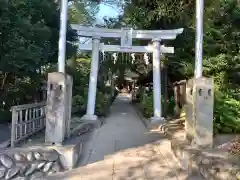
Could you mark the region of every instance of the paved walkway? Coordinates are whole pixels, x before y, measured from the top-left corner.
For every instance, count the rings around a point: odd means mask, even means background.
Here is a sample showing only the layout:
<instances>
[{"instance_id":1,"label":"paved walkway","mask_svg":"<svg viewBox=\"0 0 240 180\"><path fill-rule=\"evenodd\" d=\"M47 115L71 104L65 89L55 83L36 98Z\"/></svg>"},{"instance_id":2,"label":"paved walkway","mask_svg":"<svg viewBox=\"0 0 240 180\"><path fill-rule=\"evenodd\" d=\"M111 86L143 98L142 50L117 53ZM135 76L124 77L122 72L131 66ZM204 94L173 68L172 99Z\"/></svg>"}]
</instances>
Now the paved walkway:
<instances>
[{"instance_id":1,"label":"paved walkway","mask_svg":"<svg viewBox=\"0 0 240 180\"><path fill-rule=\"evenodd\" d=\"M11 131L9 125L10 124L0 124L0 144L5 141L8 140L10 140L11 136Z\"/></svg>"},{"instance_id":2,"label":"paved walkway","mask_svg":"<svg viewBox=\"0 0 240 180\"><path fill-rule=\"evenodd\" d=\"M59 174L55 179L60 179L77 180L81 179L88 180L175 180L196 179L188 177L185 173L180 171L170 151L170 144L168 140L163 137L160 133L152 133L147 130L139 119L139 118L130 104L130 97L126 95L120 95L115 102L112 107L110 115L105 121L104 125L100 128L95 130L88 141L85 142L84 147L83 156L79 164L80 167L70 171Z\"/></svg>"}]
</instances>

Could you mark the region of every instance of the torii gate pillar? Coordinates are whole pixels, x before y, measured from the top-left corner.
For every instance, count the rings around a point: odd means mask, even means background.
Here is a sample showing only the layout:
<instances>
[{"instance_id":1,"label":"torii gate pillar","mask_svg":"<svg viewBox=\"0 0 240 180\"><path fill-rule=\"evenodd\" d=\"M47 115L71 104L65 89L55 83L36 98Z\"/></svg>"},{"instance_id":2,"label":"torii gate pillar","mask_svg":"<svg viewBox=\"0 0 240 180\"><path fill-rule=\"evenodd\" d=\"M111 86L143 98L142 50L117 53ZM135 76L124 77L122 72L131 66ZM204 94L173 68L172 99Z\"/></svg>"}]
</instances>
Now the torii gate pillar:
<instances>
[{"instance_id":1,"label":"torii gate pillar","mask_svg":"<svg viewBox=\"0 0 240 180\"><path fill-rule=\"evenodd\" d=\"M86 115L85 115L81 118L84 120L97 120L98 118L95 114L95 108L97 84L98 69L99 63L99 57L100 39L101 39L100 36L93 36L92 39L92 55L91 66L91 70L89 80L88 99L87 110Z\"/></svg>"},{"instance_id":2,"label":"torii gate pillar","mask_svg":"<svg viewBox=\"0 0 240 180\"><path fill-rule=\"evenodd\" d=\"M164 119L162 116L161 96L161 73L160 66L161 62L160 58L161 54L160 49L160 39L153 39L153 90L154 96L153 101L154 99L154 115L151 119L151 124L154 123L164 123Z\"/></svg>"}]
</instances>

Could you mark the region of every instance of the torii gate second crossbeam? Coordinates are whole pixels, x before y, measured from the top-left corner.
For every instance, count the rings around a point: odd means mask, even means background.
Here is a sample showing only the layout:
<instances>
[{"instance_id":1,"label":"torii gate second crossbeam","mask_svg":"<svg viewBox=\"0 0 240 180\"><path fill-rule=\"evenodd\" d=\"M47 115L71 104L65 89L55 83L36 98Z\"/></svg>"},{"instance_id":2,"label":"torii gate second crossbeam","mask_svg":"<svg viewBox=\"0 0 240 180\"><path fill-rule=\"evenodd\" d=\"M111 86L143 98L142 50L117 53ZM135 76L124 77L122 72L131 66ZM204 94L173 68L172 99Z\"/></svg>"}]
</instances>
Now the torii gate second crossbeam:
<instances>
[{"instance_id":1,"label":"torii gate second crossbeam","mask_svg":"<svg viewBox=\"0 0 240 180\"><path fill-rule=\"evenodd\" d=\"M131 48L122 48L121 46L117 45L105 45L103 42L102 44L101 42L99 51L112 52L129 52L140 53L151 53L155 50L154 49L152 45L144 46L131 46ZM167 47L163 45L161 45L160 48L160 52L163 54L167 53L172 54L174 53L174 47ZM92 49L92 44L79 44L79 49L85 51L91 51Z\"/></svg>"}]
</instances>

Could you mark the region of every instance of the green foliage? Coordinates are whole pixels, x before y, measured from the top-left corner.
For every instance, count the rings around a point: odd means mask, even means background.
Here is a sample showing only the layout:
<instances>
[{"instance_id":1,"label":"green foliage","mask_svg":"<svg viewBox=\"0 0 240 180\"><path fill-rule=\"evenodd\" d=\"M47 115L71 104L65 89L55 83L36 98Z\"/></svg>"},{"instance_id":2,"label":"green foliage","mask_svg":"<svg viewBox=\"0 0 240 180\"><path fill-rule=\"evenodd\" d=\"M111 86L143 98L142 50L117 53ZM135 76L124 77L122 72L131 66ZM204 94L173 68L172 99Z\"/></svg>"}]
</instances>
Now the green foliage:
<instances>
[{"instance_id":1,"label":"green foliage","mask_svg":"<svg viewBox=\"0 0 240 180\"><path fill-rule=\"evenodd\" d=\"M240 101L237 100L233 98L230 94L231 93L223 92L216 90L215 95L215 100L214 105L215 103L214 110L214 132L217 133L240 133Z\"/></svg>"},{"instance_id":2,"label":"green foliage","mask_svg":"<svg viewBox=\"0 0 240 180\"><path fill-rule=\"evenodd\" d=\"M74 95L76 96L73 96L72 101L72 106L75 107L81 107L85 105L86 99L85 97L87 96L78 95Z\"/></svg>"},{"instance_id":3,"label":"green foliage","mask_svg":"<svg viewBox=\"0 0 240 180\"><path fill-rule=\"evenodd\" d=\"M0 109L0 115L1 119L0 117L1 123L8 122L10 122L12 117L12 113L8 110L4 109L6 110L3 109Z\"/></svg>"},{"instance_id":4,"label":"green foliage","mask_svg":"<svg viewBox=\"0 0 240 180\"><path fill-rule=\"evenodd\" d=\"M86 57L81 57L76 60L76 62L75 66L69 67L67 70L70 75L72 75L73 79L73 99L72 104L73 108L78 115L83 115L86 111L87 107L88 95L88 87L90 68L90 58ZM111 91L112 91L110 87L106 87L103 81L103 79L99 79L97 92L96 99L96 107L95 111L98 116L105 116L107 113L113 100L113 97L111 97Z\"/></svg>"},{"instance_id":5,"label":"green foliage","mask_svg":"<svg viewBox=\"0 0 240 180\"><path fill-rule=\"evenodd\" d=\"M240 40L239 36L240 28L240 1L237 0L206 1L204 9L204 45L203 74L208 77L213 77L216 86L218 87L215 94L214 121L215 131L220 132L239 132L239 120L240 116L238 112L240 108L239 106L240 82L240 65L239 48ZM113 20L105 21L112 27L119 26L130 26L136 29L165 29L184 28L183 34L179 35L175 41L164 41L163 43L167 45L174 46L176 50L174 56L167 55L164 65L168 70L168 75L169 83L190 78L194 75L195 43L195 1L191 1L179 0L175 1L169 0L162 1L158 0L154 1L136 0L125 0L124 14L119 16L119 21ZM144 104L144 108L150 112L148 105L152 103L149 97L143 97L140 92L138 96L142 97L141 103ZM174 102L171 98L168 100L170 110L174 106ZM144 68L138 68L141 66L136 66L140 73L144 73ZM139 45L143 45L145 42L134 42ZM150 116L149 112L146 116Z\"/></svg>"},{"instance_id":6,"label":"green foliage","mask_svg":"<svg viewBox=\"0 0 240 180\"><path fill-rule=\"evenodd\" d=\"M175 115L174 114L174 109L175 105L174 96L170 96L169 100L168 101L168 105L167 114L171 116Z\"/></svg>"},{"instance_id":7,"label":"green foliage","mask_svg":"<svg viewBox=\"0 0 240 180\"><path fill-rule=\"evenodd\" d=\"M57 58L58 48L58 44L59 18L60 20L58 4L53 1L41 0L28 0L30 1L20 0L6 1L4 0L0 9L0 30L1 28L0 41L3 43L0 43L0 71L3 72L13 73L20 76L33 74L33 75L37 74L37 70L38 70L44 65L51 62L56 62ZM71 29L67 32L69 33L68 40L76 40L76 34L71 33Z\"/></svg>"},{"instance_id":8,"label":"green foliage","mask_svg":"<svg viewBox=\"0 0 240 180\"><path fill-rule=\"evenodd\" d=\"M72 0L72 1L69 7L69 21L74 24L90 24L94 22L96 13L99 11L99 3L97 2L86 0L78 1L80 0Z\"/></svg>"},{"instance_id":9,"label":"green foliage","mask_svg":"<svg viewBox=\"0 0 240 180\"><path fill-rule=\"evenodd\" d=\"M96 98L96 110L95 110L97 115L102 116L106 116L107 113L109 109L112 102L112 99L110 94L107 94L103 92L98 92Z\"/></svg>"},{"instance_id":10,"label":"green foliage","mask_svg":"<svg viewBox=\"0 0 240 180\"><path fill-rule=\"evenodd\" d=\"M140 102L141 109L144 116L144 117L149 118L153 116L153 93L148 93L150 94L143 94L143 95Z\"/></svg>"},{"instance_id":11,"label":"green foliage","mask_svg":"<svg viewBox=\"0 0 240 180\"><path fill-rule=\"evenodd\" d=\"M40 81L44 79L43 69L52 64L57 63L59 31L59 19L60 21L59 5L57 1L39 0L2 0L0 3L0 93L0 103L5 103L4 110L8 112L9 108L13 105L31 103L35 100L39 100ZM73 43L77 40L77 33L68 26L67 37L67 59L75 53Z\"/></svg>"},{"instance_id":12,"label":"green foliage","mask_svg":"<svg viewBox=\"0 0 240 180\"><path fill-rule=\"evenodd\" d=\"M90 58L78 58L76 61L75 65L73 67L69 67L67 68L67 72L72 76L73 80L73 95L83 94L86 93L86 88L88 88L89 77L90 71Z\"/></svg>"},{"instance_id":13,"label":"green foliage","mask_svg":"<svg viewBox=\"0 0 240 180\"><path fill-rule=\"evenodd\" d=\"M96 115L101 116L106 116L113 101L113 97L110 96L112 95L108 93L103 91L97 91L96 100L96 107L95 109ZM75 108L75 113L79 113L79 112L83 113L81 114L82 116L85 112L87 107L88 93L87 89L85 89L85 93L73 96L72 104L73 108L74 110Z\"/></svg>"},{"instance_id":14,"label":"green foliage","mask_svg":"<svg viewBox=\"0 0 240 180\"><path fill-rule=\"evenodd\" d=\"M141 89L138 89L137 94L137 102L139 103L139 107L142 113L145 118L149 118L153 117L154 109L153 93L152 91L145 93L147 92L144 92L143 88L139 88ZM164 102L163 97L162 99L162 108L164 104ZM173 102L171 101L170 101L169 104Z\"/></svg>"}]
</instances>

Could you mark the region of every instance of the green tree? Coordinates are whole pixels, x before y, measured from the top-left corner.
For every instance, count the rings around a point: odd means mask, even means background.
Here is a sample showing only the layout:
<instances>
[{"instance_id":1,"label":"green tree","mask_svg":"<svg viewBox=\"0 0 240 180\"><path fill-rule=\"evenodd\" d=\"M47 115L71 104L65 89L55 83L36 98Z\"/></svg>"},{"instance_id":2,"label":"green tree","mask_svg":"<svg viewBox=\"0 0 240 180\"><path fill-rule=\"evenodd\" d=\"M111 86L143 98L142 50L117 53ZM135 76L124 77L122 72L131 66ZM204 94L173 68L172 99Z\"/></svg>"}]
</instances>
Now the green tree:
<instances>
[{"instance_id":1,"label":"green tree","mask_svg":"<svg viewBox=\"0 0 240 180\"><path fill-rule=\"evenodd\" d=\"M13 1L4 0L0 2L0 82L1 96L10 97L8 93L15 88L16 92L19 87L18 82L27 82L33 85L40 81L41 71L42 67L52 63L57 63L59 31L59 21L60 17L59 8L59 4L53 1L41 0L11 0ZM72 48L74 43L77 39L77 33L69 27L67 34L67 45L68 49ZM71 53L76 53L68 50L67 57L71 56Z\"/></svg>"}]
</instances>

